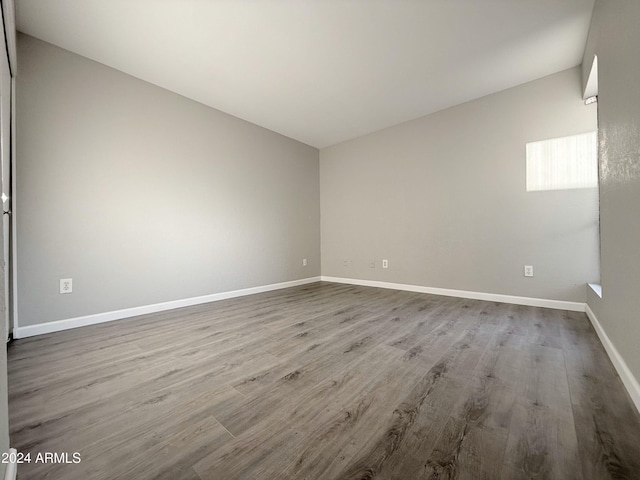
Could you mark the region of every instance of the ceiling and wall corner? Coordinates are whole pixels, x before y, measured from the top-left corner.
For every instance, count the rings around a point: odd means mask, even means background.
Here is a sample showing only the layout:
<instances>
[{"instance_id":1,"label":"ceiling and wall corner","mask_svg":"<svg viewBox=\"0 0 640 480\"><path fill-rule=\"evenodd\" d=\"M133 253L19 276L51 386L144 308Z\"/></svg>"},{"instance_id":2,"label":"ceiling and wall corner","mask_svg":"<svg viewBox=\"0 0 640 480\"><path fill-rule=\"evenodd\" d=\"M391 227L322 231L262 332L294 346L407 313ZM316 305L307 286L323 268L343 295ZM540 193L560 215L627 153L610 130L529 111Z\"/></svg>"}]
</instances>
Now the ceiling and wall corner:
<instances>
[{"instance_id":1,"label":"ceiling and wall corner","mask_svg":"<svg viewBox=\"0 0 640 480\"><path fill-rule=\"evenodd\" d=\"M286 142L272 131L313 145L344 144L342 140L387 126L430 121L425 114L434 109L445 113L454 105L479 96L492 103L485 93L543 75L581 62L593 0L510 2L488 0L480 7L473 1L431 2L348 1L344 2L281 1L243 2L190 0L87 2L73 0L19 1L18 8L19 28L24 31L19 79L20 179L24 196L23 232L45 231L33 236L23 233L20 248L23 289L41 300L23 298L22 326L293 279L320 274L320 182L317 148ZM248 200L269 191L268 184L254 191L247 185L272 175L283 196L274 199L272 215L284 215L266 229L255 228L255 235L269 245L261 251L248 243L250 235L231 243L225 256L202 245L187 252L165 241L154 262L142 264L149 255L149 242L141 248L134 226L151 222L159 232L168 228L157 205L174 208L173 170L190 179L179 183L181 204L197 190L206 200L218 196L243 205L251 229L266 223L253 217L251 204L266 208L269 202ZM105 239L104 225L79 222L90 208L111 215L118 204L127 212L133 236L106 255L88 259L81 236ZM190 282L171 280L157 271L152 277L165 279L163 290L150 281L150 291L139 297L120 277L132 264L140 264L139 272L162 267L156 260L169 251L172 262L185 266ZM192 213L181 232L199 232L188 241L221 240L215 231L202 232L202 226L221 221L222 202L199 201L182 209ZM48 282L80 275L86 266L85 279L76 284L86 292L62 303ZM110 195L112 183L90 172L122 168L118 188L132 193L128 198ZM96 261L115 270L108 293L99 293L106 280L93 275ZM292 251L278 221L300 238ZM44 302L61 307L43 319L37 304ZM113 216L113 232L123 236L122 216ZM306 163L308 170L294 175L288 162ZM237 132L231 157L225 130ZM260 150L255 133L270 139L268 148ZM566 289L555 297L580 300L579 295ZM225 182L220 169L234 173L233 181ZM447 133L456 137L460 124L453 123ZM254 169L245 168L236 158L256 164ZM299 267L302 257L308 259L313 268ZM154 213L137 218L134 209ZM202 278L187 270L190 261ZM64 215L49 215L51 209L62 209ZM151 171L157 172L150 184L145 175ZM491 104L483 115L496 116ZM132 261L122 256L121 245L128 251ZM544 95L532 103L544 107ZM74 188L83 202L75 203ZM461 162L451 163L454 170L463 166ZM204 251L210 263L200 261ZM447 153L442 161L456 159ZM104 202L96 192L112 200Z\"/></svg>"},{"instance_id":2,"label":"ceiling and wall corner","mask_svg":"<svg viewBox=\"0 0 640 480\"><path fill-rule=\"evenodd\" d=\"M248 121L320 149L579 65L582 60L594 0L512 0L459 0L452 2L414 0L399 2L380 0L317 1L311 0L270 0L257 2L181 0L117 0L88 2L84 0L19 0L18 5L18 27L20 31Z\"/></svg>"},{"instance_id":3,"label":"ceiling and wall corner","mask_svg":"<svg viewBox=\"0 0 640 480\"><path fill-rule=\"evenodd\" d=\"M113 311L122 318L123 310L190 299L191 304L210 295L320 276L319 150L198 103L22 33L18 36L17 117L17 195L20 208L17 218L18 247L18 338L26 328L35 324L75 319ZM59 295L59 279L73 278L73 294Z\"/></svg>"},{"instance_id":4,"label":"ceiling and wall corner","mask_svg":"<svg viewBox=\"0 0 640 480\"><path fill-rule=\"evenodd\" d=\"M562 301L585 303L585 284L599 279L598 252L598 193L595 187L530 193L526 188L525 146L528 142L592 132L597 129L596 105L585 105L582 99L580 68L571 69L325 149L320 151L321 245L322 275L336 277ZM523 276L523 265L534 265L535 278ZM390 269L380 268L380 259L389 259Z\"/></svg>"}]
</instances>

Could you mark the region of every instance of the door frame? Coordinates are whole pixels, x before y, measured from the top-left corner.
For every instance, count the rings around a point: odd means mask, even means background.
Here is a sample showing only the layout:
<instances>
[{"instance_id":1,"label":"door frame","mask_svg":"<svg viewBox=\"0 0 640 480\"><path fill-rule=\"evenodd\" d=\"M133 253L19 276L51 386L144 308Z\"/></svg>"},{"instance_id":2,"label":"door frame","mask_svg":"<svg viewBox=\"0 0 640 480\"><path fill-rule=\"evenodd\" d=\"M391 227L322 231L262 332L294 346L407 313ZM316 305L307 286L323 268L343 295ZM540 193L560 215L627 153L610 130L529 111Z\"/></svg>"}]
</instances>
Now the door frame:
<instances>
[{"instance_id":1,"label":"door frame","mask_svg":"<svg viewBox=\"0 0 640 480\"><path fill-rule=\"evenodd\" d=\"M10 76L9 97L10 102L9 115L9 139L10 145L9 152L10 158L9 162L10 186L11 192L9 206L10 216L8 241L9 245L9 258L6 267L9 271L7 276L8 282L8 292L9 298L6 299L9 322L7 333L8 339L11 339L13 330L18 327L17 294L17 248L15 196L16 196L16 95L17 51L17 44L15 14L15 0L1 0L0 6L2 17L2 22L4 41Z\"/></svg>"}]
</instances>

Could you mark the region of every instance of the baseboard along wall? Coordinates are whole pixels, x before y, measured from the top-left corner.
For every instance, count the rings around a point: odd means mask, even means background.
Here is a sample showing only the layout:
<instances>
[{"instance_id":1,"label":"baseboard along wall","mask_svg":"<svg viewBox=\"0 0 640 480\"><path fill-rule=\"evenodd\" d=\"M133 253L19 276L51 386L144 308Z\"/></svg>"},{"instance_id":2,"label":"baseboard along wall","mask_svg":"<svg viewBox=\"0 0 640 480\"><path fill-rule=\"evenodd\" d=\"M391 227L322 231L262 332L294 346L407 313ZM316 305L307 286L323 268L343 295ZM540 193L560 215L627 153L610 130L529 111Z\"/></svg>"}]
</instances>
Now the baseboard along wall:
<instances>
[{"instance_id":1,"label":"baseboard along wall","mask_svg":"<svg viewBox=\"0 0 640 480\"><path fill-rule=\"evenodd\" d=\"M586 303L553 300L497 294L431 287L414 285L365 280L337 277L321 276L322 281L350 284L423 293L481 300L538 307L584 312Z\"/></svg>"},{"instance_id":2,"label":"baseboard along wall","mask_svg":"<svg viewBox=\"0 0 640 480\"><path fill-rule=\"evenodd\" d=\"M39 335L142 315L211 302L292 287L320 281L366 286L472 299L531 306L584 312L586 304L582 303L477 292L393 283L327 276L321 276L225 292L190 298L131 308L54 321L27 326L17 327L13 330L13 337L17 339Z\"/></svg>"},{"instance_id":3,"label":"baseboard along wall","mask_svg":"<svg viewBox=\"0 0 640 480\"><path fill-rule=\"evenodd\" d=\"M586 313L615 368L620 378L628 392L638 412L640 412L640 384L633 374L613 343L608 336L594 313L588 305L586 305Z\"/></svg>"},{"instance_id":4,"label":"baseboard along wall","mask_svg":"<svg viewBox=\"0 0 640 480\"><path fill-rule=\"evenodd\" d=\"M522 305L582 312L586 313L638 411L640 411L640 385L607 335L593 312L586 303L563 301L459 290L347 278L326 276L319 276L291 281L231 291L137 307L15 328L12 335L17 339L29 337L147 314L260 293L298 286L321 281L406 291Z\"/></svg>"},{"instance_id":5,"label":"baseboard along wall","mask_svg":"<svg viewBox=\"0 0 640 480\"><path fill-rule=\"evenodd\" d=\"M17 339L39 335L107 322L153 313L228 299L276 290L312 283L320 281L320 277L310 277L308 278L225 292L154 304L72 318L14 328L13 337Z\"/></svg>"},{"instance_id":6,"label":"baseboard along wall","mask_svg":"<svg viewBox=\"0 0 640 480\"><path fill-rule=\"evenodd\" d=\"M532 306L585 312L585 303L552 300L449 289L346 278L325 276L321 276L231 291L131 308L60 320L15 328L12 335L16 339L23 338L122 319L184 307L276 290L322 281L416 292L481 300Z\"/></svg>"}]
</instances>

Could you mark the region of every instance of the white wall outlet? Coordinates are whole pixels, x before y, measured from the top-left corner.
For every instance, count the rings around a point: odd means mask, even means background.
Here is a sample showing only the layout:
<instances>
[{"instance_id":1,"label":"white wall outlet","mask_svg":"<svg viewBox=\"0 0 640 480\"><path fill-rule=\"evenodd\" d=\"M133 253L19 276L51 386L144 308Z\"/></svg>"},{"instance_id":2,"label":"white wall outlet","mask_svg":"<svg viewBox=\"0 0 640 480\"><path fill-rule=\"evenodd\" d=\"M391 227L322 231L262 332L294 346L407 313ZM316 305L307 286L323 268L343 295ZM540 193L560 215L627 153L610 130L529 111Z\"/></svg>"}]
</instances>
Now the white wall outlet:
<instances>
[{"instance_id":1,"label":"white wall outlet","mask_svg":"<svg viewBox=\"0 0 640 480\"><path fill-rule=\"evenodd\" d=\"M61 294L65 294L72 293L73 289L72 284L72 280L73 279L70 278L66 279L60 279L59 289L59 293Z\"/></svg>"},{"instance_id":2,"label":"white wall outlet","mask_svg":"<svg viewBox=\"0 0 640 480\"><path fill-rule=\"evenodd\" d=\"M534 275L533 270L533 266L527 265L525 265L524 268L524 276L527 277L533 277Z\"/></svg>"},{"instance_id":3,"label":"white wall outlet","mask_svg":"<svg viewBox=\"0 0 640 480\"><path fill-rule=\"evenodd\" d=\"M388 269L389 266L388 261L387 259L383 259L382 262L382 268L384 269Z\"/></svg>"},{"instance_id":4,"label":"white wall outlet","mask_svg":"<svg viewBox=\"0 0 640 480\"><path fill-rule=\"evenodd\" d=\"M305 267L307 266L307 260L305 257L302 261L302 266Z\"/></svg>"}]
</instances>

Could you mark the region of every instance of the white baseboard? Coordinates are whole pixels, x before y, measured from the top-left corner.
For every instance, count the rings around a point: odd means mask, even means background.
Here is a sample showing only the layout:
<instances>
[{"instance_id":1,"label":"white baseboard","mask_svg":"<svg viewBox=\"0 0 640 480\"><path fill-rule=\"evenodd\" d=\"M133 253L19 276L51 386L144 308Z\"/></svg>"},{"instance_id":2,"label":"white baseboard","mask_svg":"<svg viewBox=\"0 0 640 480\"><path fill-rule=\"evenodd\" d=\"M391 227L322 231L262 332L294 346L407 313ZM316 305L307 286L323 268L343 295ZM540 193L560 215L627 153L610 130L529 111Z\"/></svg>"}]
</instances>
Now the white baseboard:
<instances>
[{"instance_id":1,"label":"white baseboard","mask_svg":"<svg viewBox=\"0 0 640 480\"><path fill-rule=\"evenodd\" d=\"M117 320L189 306L297 286L320 281L358 285L400 290L490 301L585 312L585 304L581 303L523 297L448 289L356 279L323 276L303 279L196 297L143 306L60 320L15 328L13 332L14 338L18 339L101 323Z\"/></svg>"},{"instance_id":2,"label":"white baseboard","mask_svg":"<svg viewBox=\"0 0 640 480\"><path fill-rule=\"evenodd\" d=\"M311 277L303 279L219 293L196 297L125 309L43 323L15 328L12 335L17 339L23 338L96 324L179 308L212 302L292 287L320 281L321 277Z\"/></svg>"},{"instance_id":3,"label":"white baseboard","mask_svg":"<svg viewBox=\"0 0 640 480\"><path fill-rule=\"evenodd\" d=\"M586 312L598 336L622 381L638 411L640 412L640 385L638 381L635 377L599 322L591 308L587 304Z\"/></svg>"},{"instance_id":4,"label":"white baseboard","mask_svg":"<svg viewBox=\"0 0 640 480\"><path fill-rule=\"evenodd\" d=\"M374 287L439 295L490 301L513 304L583 312L584 312L586 303L553 300L497 294L430 287L365 280L336 277L322 276L321 281Z\"/></svg>"},{"instance_id":5,"label":"white baseboard","mask_svg":"<svg viewBox=\"0 0 640 480\"><path fill-rule=\"evenodd\" d=\"M17 461L13 462L9 461L6 465L4 480L15 480L17 475ZM9 448L9 459L14 458L17 460L17 450L14 448Z\"/></svg>"}]
</instances>

